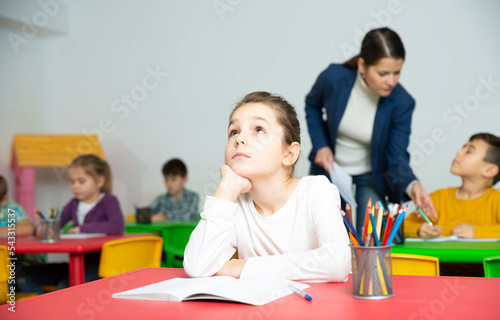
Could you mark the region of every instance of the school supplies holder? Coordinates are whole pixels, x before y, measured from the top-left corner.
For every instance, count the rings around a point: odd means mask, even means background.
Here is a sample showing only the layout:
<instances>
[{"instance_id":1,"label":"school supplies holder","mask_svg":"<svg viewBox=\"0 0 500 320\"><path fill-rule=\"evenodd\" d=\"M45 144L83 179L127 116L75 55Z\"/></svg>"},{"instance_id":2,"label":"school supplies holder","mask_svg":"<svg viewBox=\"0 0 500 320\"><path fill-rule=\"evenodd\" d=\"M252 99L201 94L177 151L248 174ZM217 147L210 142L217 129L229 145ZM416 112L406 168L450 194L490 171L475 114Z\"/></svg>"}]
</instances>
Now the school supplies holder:
<instances>
[{"instance_id":1,"label":"school supplies holder","mask_svg":"<svg viewBox=\"0 0 500 320\"><path fill-rule=\"evenodd\" d=\"M136 207L136 216L135 214L136 223L141 224L150 224L151 222L151 215L150 208L148 207Z\"/></svg>"},{"instance_id":2,"label":"school supplies holder","mask_svg":"<svg viewBox=\"0 0 500 320\"><path fill-rule=\"evenodd\" d=\"M60 215L62 212L62 205L60 208L50 209L48 216L46 216L40 211L36 209L33 210L35 215L39 218L40 232L40 238L42 242L47 242L51 243L60 241L60 235L61 231L60 226Z\"/></svg>"},{"instance_id":3,"label":"school supplies holder","mask_svg":"<svg viewBox=\"0 0 500 320\"><path fill-rule=\"evenodd\" d=\"M41 228L41 241L43 242L47 242L51 243L60 241L60 229L59 220L57 219L45 219L40 222Z\"/></svg>"},{"instance_id":4,"label":"school supplies holder","mask_svg":"<svg viewBox=\"0 0 500 320\"><path fill-rule=\"evenodd\" d=\"M356 246L350 245L351 249L352 267L353 298L366 299L376 300L389 298L394 296L392 270L391 245L384 246Z\"/></svg>"}]
</instances>

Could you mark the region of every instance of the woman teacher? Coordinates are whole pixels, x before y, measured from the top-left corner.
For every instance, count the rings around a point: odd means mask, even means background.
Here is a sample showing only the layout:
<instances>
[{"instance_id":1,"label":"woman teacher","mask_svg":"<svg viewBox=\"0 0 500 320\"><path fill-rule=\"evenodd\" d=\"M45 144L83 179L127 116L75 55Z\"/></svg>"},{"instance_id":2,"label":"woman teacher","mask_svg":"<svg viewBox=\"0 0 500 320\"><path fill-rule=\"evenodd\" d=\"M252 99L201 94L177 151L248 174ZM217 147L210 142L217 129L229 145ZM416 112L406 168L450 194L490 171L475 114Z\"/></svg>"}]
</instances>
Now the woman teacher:
<instances>
[{"instance_id":1,"label":"woman teacher","mask_svg":"<svg viewBox=\"0 0 500 320\"><path fill-rule=\"evenodd\" d=\"M409 166L409 154L407 150L411 128L411 120L415 105L415 101L398 82L405 57L405 49L399 36L389 28L379 28L367 33L362 42L360 54L341 64L332 64L320 74L306 99L306 119L313 146L310 156L311 166L310 173L314 175L322 174L328 176L329 167L334 169L334 161L353 176L353 182L356 186L356 201L359 207L356 218L356 227L359 232L363 226L367 201L371 197L374 202L388 196L391 202L399 203L410 198L427 213L437 216L431 200Z\"/></svg>"}]
</instances>

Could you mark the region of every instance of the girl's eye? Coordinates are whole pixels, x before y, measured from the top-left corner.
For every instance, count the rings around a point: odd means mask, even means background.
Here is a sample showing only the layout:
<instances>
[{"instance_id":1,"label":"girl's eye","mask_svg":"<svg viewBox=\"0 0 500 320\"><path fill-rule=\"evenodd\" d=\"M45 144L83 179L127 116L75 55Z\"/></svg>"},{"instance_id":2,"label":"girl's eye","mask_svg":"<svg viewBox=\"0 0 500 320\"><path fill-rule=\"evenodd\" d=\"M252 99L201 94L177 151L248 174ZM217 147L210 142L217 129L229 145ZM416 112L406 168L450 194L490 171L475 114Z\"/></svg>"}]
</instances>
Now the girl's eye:
<instances>
[{"instance_id":1,"label":"girl's eye","mask_svg":"<svg viewBox=\"0 0 500 320\"><path fill-rule=\"evenodd\" d=\"M388 74L384 72L380 72L379 75L383 77L384 76Z\"/></svg>"},{"instance_id":2,"label":"girl's eye","mask_svg":"<svg viewBox=\"0 0 500 320\"><path fill-rule=\"evenodd\" d=\"M229 137L237 136L238 135L238 131L236 130L231 130L229 133Z\"/></svg>"},{"instance_id":3,"label":"girl's eye","mask_svg":"<svg viewBox=\"0 0 500 320\"><path fill-rule=\"evenodd\" d=\"M265 130L261 127L257 127L255 130L255 132L260 133L265 133Z\"/></svg>"}]
</instances>

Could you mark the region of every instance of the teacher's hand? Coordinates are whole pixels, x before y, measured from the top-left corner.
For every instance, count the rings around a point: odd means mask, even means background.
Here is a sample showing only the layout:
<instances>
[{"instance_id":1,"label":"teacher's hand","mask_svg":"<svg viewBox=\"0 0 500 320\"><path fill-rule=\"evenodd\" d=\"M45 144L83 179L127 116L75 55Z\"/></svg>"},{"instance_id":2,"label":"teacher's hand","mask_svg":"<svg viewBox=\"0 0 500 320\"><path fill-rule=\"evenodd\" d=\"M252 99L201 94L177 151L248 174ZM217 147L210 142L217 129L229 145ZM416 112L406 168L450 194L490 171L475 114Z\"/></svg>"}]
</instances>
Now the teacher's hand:
<instances>
[{"instance_id":1,"label":"teacher's hand","mask_svg":"<svg viewBox=\"0 0 500 320\"><path fill-rule=\"evenodd\" d=\"M332 151L330 147L329 146L325 146L325 147L320 148L317 152L314 160L315 164L321 167L327 172L329 172L329 168L335 169L334 168L334 156Z\"/></svg>"},{"instance_id":2,"label":"teacher's hand","mask_svg":"<svg viewBox=\"0 0 500 320\"><path fill-rule=\"evenodd\" d=\"M426 191L424 189L420 182L416 181L413 185L410 194L411 199L413 200L415 204L421 208L427 214L431 214L437 221L437 213L436 211L433 203Z\"/></svg>"}]
</instances>

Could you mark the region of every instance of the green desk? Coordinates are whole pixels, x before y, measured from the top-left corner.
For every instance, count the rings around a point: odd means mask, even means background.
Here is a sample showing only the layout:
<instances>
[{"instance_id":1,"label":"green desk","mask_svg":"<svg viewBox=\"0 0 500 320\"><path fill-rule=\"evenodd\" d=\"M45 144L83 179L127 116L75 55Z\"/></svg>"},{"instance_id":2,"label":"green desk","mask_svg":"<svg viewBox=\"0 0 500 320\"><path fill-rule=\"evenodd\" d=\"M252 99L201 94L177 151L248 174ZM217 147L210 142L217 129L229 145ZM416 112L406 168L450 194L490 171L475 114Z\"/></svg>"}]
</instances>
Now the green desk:
<instances>
[{"instance_id":1,"label":"green desk","mask_svg":"<svg viewBox=\"0 0 500 320\"><path fill-rule=\"evenodd\" d=\"M162 237L164 241L164 250L168 261L168 256L172 261L172 252L167 252L173 250L171 245L178 246L183 246L181 252L183 252L183 248L188 243L189 235L173 233L169 240L168 233L170 232L174 232L176 226L184 227L188 226L189 233L195 228L199 221L168 221L148 224L139 224L135 222L125 222L125 233L151 233ZM177 265L172 265L173 262L164 263L162 260L162 267L180 267ZM178 241L173 241L173 238L178 238ZM176 255L182 255L178 251Z\"/></svg>"},{"instance_id":2,"label":"green desk","mask_svg":"<svg viewBox=\"0 0 500 320\"><path fill-rule=\"evenodd\" d=\"M406 242L403 244L393 246L391 252L432 256L438 258L440 262L457 263L481 263L482 265L484 257L496 256L500 256L500 241L494 242L472 242L450 241L444 242Z\"/></svg>"},{"instance_id":3,"label":"green desk","mask_svg":"<svg viewBox=\"0 0 500 320\"><path fill-rule=\"evenodd\" d=\"M155 223L147 224L139 224L135 222L125 222L125 233L152 233L157 235L161 235L163 236L168 229L169 226L176 225L189 225L196 226L198 223L198 221L167 221Z\"/></svg>"}]
</instances>

